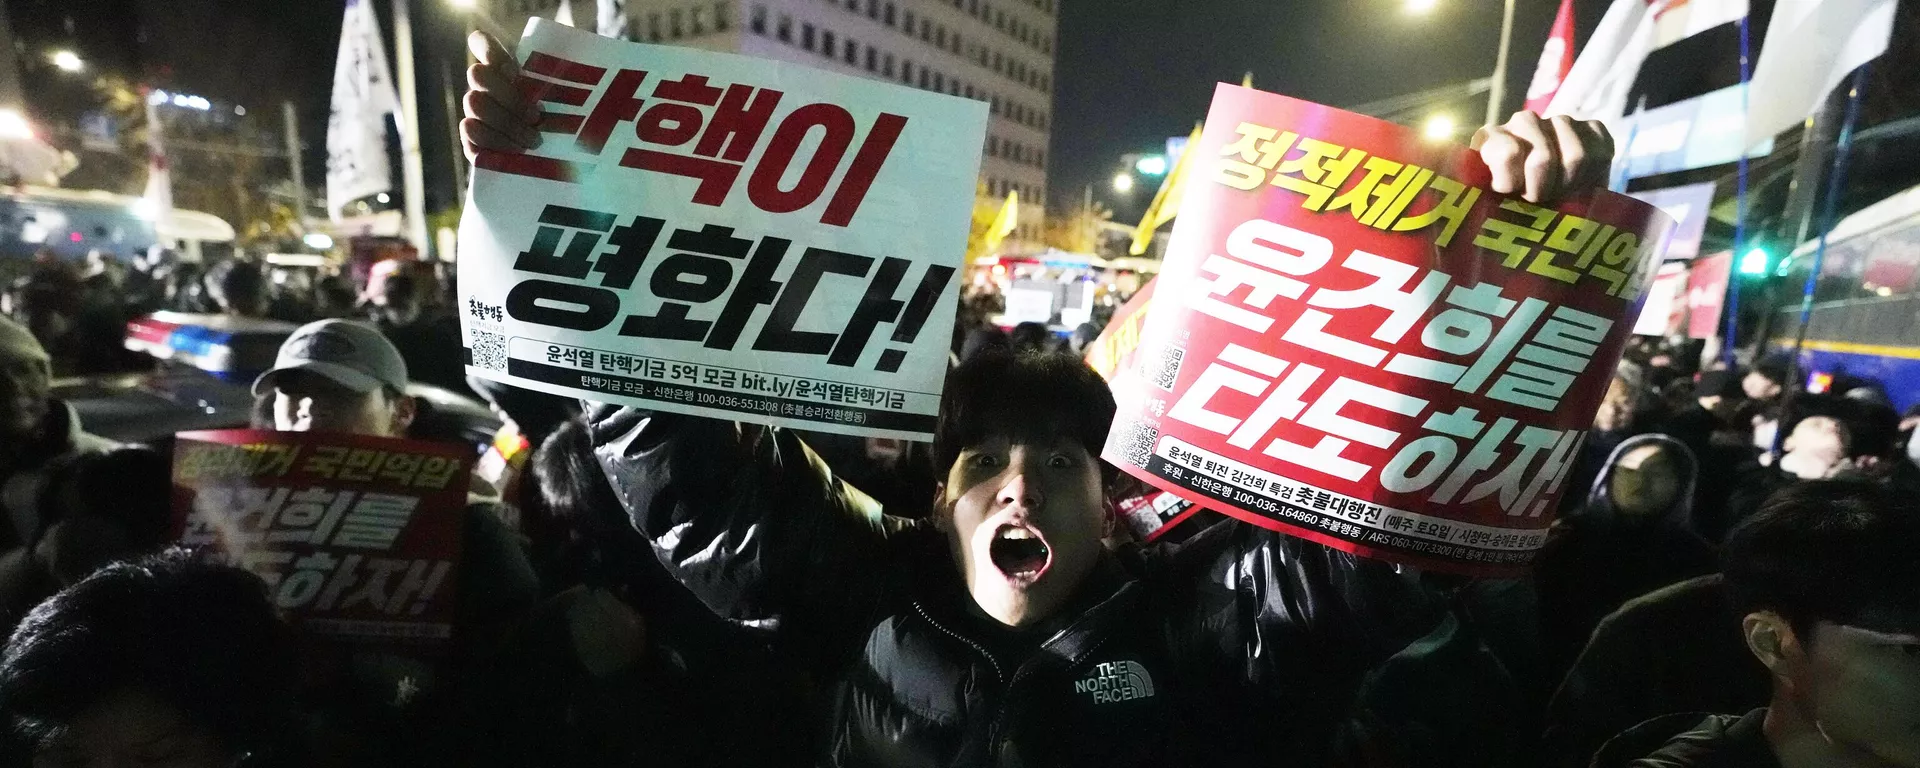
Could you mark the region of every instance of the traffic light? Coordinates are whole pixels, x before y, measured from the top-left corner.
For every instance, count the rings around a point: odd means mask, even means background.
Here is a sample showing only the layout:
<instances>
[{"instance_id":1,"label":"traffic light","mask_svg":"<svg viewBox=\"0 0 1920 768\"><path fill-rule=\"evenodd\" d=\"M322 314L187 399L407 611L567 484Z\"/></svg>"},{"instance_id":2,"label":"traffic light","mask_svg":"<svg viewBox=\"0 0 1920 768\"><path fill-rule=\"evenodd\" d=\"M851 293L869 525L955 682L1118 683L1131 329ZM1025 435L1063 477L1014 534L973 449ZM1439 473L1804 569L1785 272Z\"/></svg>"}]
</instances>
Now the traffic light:
<instances>
[{"instance_id":1,"label":"traffic light","mask_svg":"<svg viewBox=\"0 0 1920 768\"><path fill-rule=\"evenodd\" d=\"M1763 247L1754 247L1745 253L1738 262L1738 271L1740 275L1759 276L1768 274L1771 260L1770 254Z\"/></svg>"}]
</instances>

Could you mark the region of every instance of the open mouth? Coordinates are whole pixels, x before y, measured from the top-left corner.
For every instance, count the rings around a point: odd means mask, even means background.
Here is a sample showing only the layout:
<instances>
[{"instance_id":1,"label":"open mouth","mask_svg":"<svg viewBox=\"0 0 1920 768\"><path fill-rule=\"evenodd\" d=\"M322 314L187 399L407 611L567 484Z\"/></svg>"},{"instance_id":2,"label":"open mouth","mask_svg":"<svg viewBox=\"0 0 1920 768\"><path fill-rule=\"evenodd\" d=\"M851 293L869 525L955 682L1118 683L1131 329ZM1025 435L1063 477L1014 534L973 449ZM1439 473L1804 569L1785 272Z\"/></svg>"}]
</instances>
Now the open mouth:
<instances>
[{"instance_id":1,"label":"open mouth","mask_svg":"<svg viewBox=\"0 0 1920 768\"><path fill-rule=\"evenodd\" d=\"M1004 525L997 529L990 544L989 553L994 565L1012 580L1030 582L1044 573L1050 563L1050 549L1037 531L1031 528L1009 525Z\"/></svg>"}]
</instances>

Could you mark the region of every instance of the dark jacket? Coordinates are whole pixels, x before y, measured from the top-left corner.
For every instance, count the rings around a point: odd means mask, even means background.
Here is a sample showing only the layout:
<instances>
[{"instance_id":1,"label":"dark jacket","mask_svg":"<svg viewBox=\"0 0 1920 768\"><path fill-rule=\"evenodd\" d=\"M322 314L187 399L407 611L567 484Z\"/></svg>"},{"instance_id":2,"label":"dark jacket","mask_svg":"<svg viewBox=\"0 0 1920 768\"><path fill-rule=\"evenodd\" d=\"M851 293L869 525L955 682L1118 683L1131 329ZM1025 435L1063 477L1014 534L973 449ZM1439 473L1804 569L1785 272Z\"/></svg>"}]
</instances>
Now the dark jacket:
<instances>
[{"instance_id":1,"label":"dark jacket","mask_svg":"<svg viewBox=\"0 0 1920 768\"><path fill-rule=\"evenodd\" d=\"M1693 528L1692 499L1698 472L1695 456L1680 442L1664 435L1649 434L1628 438L1614 449L1594 482L1581 511L1556 524L1552 536L1536 560L1535 581L1538 587L1544 652L1549 673L1555 677L1566 672L1601 620L1629 600L1668 585L1715 571L1716 555L1713 546ZM1616 463L1630 451L1657 443L1673 451L1682 485L1669 507L1661 512L1639 516L1624 515L1614 506L1609 491Z\"/></svg>"},{"instance_id":2,"label":"dark jacket","mask_svg":"<svg viewBox=\"0 0 1920 768\"><path fill-rule=\"evenodd\" d=\"M798 648L823 680L834 682L833 717L821 745L826 764L839 766L1236 765L1483 765L1502 739L1487 716L1507 692L1495 661L1414 572L1238 523L1217 525L1174 549L1118 553L1105 560L1068 610L1038 632L1015 633L978 615L960 582L944 535L930 523L886 515L865 495L842 482L790 431L599 406L589 416L595 450L632 521L671 573L720 617Z\"/></svg>"},{"instance_id":3,"label":"dark jacket","mask_svg":"<svg viewBox=\"0 0 1920 768\"><path fill-rule=\"evenodd\" d=\"M1723 576L1715 574L1681 582L1635 599L1602 621L1547 708L1546 740L1549 766L1585 766L1605 741L1633 725L1669 712L1742 712L1767 703L1772 685L1765 668L1748 652L1740 630L1741 616L1729 605Z\"/></svg>"},{"instance_id":4,"label":"dark jacket","mask_svg":"<svg viewBox=\"0 0 1920 768\"><path fill-rule=\"evenodd\" d=\"M1755 709L1744 716L1726 715L1672 715L1650 721L1625 732L1608 743L1592 761L1592 768L1780 768L1780 764L1765 737L1763 727L1767 709Z\"/></svg>"}]
</instances>

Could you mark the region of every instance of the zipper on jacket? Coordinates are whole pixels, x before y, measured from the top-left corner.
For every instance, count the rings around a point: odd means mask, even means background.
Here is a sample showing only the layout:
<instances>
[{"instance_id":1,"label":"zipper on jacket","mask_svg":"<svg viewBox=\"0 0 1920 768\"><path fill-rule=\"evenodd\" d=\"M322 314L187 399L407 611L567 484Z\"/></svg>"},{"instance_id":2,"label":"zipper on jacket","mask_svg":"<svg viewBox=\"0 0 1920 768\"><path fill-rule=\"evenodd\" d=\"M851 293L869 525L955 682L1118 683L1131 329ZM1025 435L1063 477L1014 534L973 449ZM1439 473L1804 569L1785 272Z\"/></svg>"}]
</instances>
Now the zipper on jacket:
<instances>
[{"instance_id":1,"label":"zipper on jacket","mask_svg":"<svg viewBox=\"0 0 1920 768\"><path fill-rule=\"evenodd\" d=\"M1025 674L1037 665L1029 663L1018 669L1011 681L1005 685L1000 706L994 720L989 729L987 747L992 755L997 757L1001 749L1001 733L1010 711L1011 694L1020 680L1028 675ZM1102 638L1069 660L1063 669L1071 670L1079 666L1110 639L1110 635Z\"/></svg>"},{"instance_id":2,"label":"zipper on jacket","mask_svg":"<svg viewBox=\"0 0 1920 768\"><path fill-rule=\"evenodd\" d=\"M922 619L942 632L974 650L987 660L994 672L996 679L1003 687L1007 685L1007 678L999 661L982 645L952 630L935 620L931 616L918 601L913 601L913 607Z\"/></svg>"}]
</instances>

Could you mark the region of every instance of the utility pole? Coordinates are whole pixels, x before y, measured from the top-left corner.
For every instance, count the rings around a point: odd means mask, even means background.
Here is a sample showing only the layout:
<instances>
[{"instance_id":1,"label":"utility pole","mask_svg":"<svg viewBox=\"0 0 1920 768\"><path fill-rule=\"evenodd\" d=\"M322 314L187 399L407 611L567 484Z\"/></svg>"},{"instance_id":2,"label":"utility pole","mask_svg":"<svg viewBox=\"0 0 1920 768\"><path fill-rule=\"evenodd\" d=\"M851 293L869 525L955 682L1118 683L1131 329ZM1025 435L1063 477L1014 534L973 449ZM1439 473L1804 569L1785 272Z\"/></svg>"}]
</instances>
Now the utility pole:
<instances>
[{"instance_id":1,"label":"utility pole","mask_svg":"<svg viewBox=\"0 0 1920 768\"><path fill-rule=\"evenodd\" d=\"M396 70L401 104L401 133L404 208L407 221L406 230L408 240L423 257L428 253L429 242L424 207L424 172L422 163L418 97L416 83L415 56L410 18L409 0L394 0L392 7L394 22Z\"/></svg>"},{"instance_id":2,"label":"utility pole","mask_svg":"<svg viewBox=\"0 0 1920 768\"><path fill-rule=\"evenodd\" d=\"M303 164L297 119L297 111L293 101L287 99L283 104L284 129L292 183L294 188L295 226L301 236L307 233L306 213L307 209L307 189L305 185Z\"/></svg>"}]
</instances>

